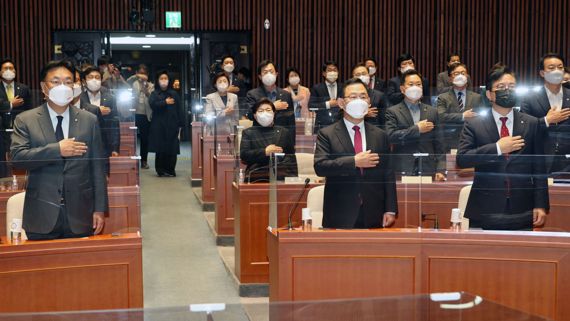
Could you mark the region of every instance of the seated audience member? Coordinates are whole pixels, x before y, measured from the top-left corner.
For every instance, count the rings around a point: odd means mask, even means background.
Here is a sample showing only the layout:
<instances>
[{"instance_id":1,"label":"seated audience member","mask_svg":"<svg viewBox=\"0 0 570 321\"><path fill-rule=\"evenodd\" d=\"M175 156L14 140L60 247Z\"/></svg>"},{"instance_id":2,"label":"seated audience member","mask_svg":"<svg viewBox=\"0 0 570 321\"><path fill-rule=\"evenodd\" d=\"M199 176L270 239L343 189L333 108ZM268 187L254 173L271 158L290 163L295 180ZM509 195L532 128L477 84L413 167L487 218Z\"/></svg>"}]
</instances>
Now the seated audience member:
<instances>
[{"instance_id":1,"label":"seated audience member","mask_svg":"<svg viewBox=\"0 0 570 321\"><path fill-rule=\"evenodd\" d=\"M98 68L94 67L89 67L83 71L83 84L87 90L81 95L81 99L84 103L88 103L99 107L102 115L103 123L101 126L103 135L102 137L105 149L105 157L118 156L120 149L120 125L116 108L115 99L107 89L101 86L101 78L102 76Z\"/></svg>"},{"instance_id":2,"label":"seated audience member","mask_svg":"<svg viewBox=\"0 0 570 321\"><path fill-rule=\"evenodd\" d=\"M382 130L364 121L370 105L367 87L358 79L354 78L347 81L344 87L343 118L328 127L321 129L318 133L314 162L314 168L317 175L326 177L323 207L323 228L369 228L390 227L395 221L395 216L397 212L397 198L395 178L394 173L390 166L389 143L387 134Z\"/></svg>"},{"instance_id":3,"label":"seated audience member","mask_svg":"<svg viewBox=\"0 0 570 321\"><path fill-rule=\"evenodd\" d=\"M211 135L226 135L234 132L234 126L238 125L239 114L238 105L238 95L228 92L229 84L229 77L224 73L218 73L212 80L212 87L216 88L217 91L206 96L205 114L209 120L207 124L208 128L208 133ZM214 121L216 126L214 127Z\"/></svg>"},{"instance_id":4,"label":"seated audience member","mask_svg":"<svg viewBox=\"0 0 570 321\"><path fill-rule=\"evenodd\" d=\"M43 240L61 238L82 237L100 233L104 225L104 213L108 208L106 178L105 180L103 146L96 116L88 112L71 106L75 74L72 64L61 60L47 63L40 75L42 92L48 101L34 110L23 112L15 118L11 152L14 167L29 171L23 213L23 226L29 240Z\"/></svg>"},{"instance_id":5,"label":"seated audience member","mask_svg":"<svg viewBox=\"0 0 570 321\"><path fill-rule=\"evenodd\" d=\"M487 76L486 87L486 96L493 106L488 116L472 118L466 121L460 139L457 160L458 166L465 168L475 167L474 180L465 211L465 217L469 219L470 227L499 230L530 230L535 226L542 226L546 220L546 214L549 208L549 198L546 174L543 157L535 157L543 154L543 138L540 122L537 118L520 112L513 108L516 103L516 79L514 74L507 66L495 65Z\"/></svg>"},{"instance_id":6,"label":"seated audience member","mask_svg":"<svg viewBox=\"0 0 570 321\"><path fill-rule=\"evenodd\" d=\"M447 56L447 66L446 70L438 74L437 79L437 95L441 94L453 89L453 83L451 79L448 71L449 67L453 64L459 63L461 62L460 57L457 53L452 53ZM469 75L467 75L467 88L471 89L471 80Z\"/></svg>"},{"instance_id":7,"label":"seated audience member","mask_svg":"<svg viewBox=\"0 0 570 321\"><path fill-rule=\"evenodd\" d=\"M445 145L443 137L443 133L436 108L421 102L422 94L422 77L416 70L407 70L402 75L400 90L405 97L403 102L389 108L386 113L386 129L393 147L394 170L405 175L435 175L435 181L444 181L446 165L445 154ZM414 153L427 153L428 157L415 157Z\"/></svg>"},{"instance_id":8,"label":"seated audience member","mask_svg":"<svg viewBox=\"0 0 570 321\"><path fill-rule=\"evenodd\" d=\"M316 84L312 87L310 92L309 109L316 109L315 122L315 130L325 127L337 121L340 117L338 99L342 97L342 88L337 82L339 74L338 64L334 61L330 60L323 64L321 69L324 82Z\"/></svg>"},{"instance_id":9,"label":"seated audience member","mask_svg":"<svg viewBox=\"0 0 570 321\"><path fill-rule=\"evenodd\" d=\"M282 178L286 176L297 176L297 167L294 147L291 143L289 136L288 129L281 126L276 125L274 121L276 109L273 103L267 99L259 99L252 108L251 113L253 116L253 126L244 130L242 136L240 147L240 158L247 166L245 172L246 181L250 182L263 181L269 181L269 171L270 155L273 153L283 153L287 154L283 158L279 158L278 177Z\"/></svg>"},{"instance_id":10,"label":"seated audience member","mask_svg":"<svg viewBox=\"0 0 570 321\"><path fill-rule=\"evenodd\" d=\"M543 129L544 137L542 141L544 145L544 152L547 156L545 165L548 173L563 172L570 172L570 160L565 155L570 154L570 89L564 88L562 85L564 74L564 60L559 54L549 53L542 57L539 62L538 68L540 76L544 79L544 84L538 92L529 93L523 100L521 104L521 111L539 119L539 123Z\"/></svg>"},{"instance_id":11,"label":"seated audience member","mask_svg":"<svg viewBox=\"0 0 570 321\"><path fill-rule=\"evenodd\" d=\"M405 72L409 70L417 70L416 67L415 59L412 55L408 53L404 53L399 56L397 60L398 75L388 80L387 84L387 88L385 92L389 105L396 105L401 103L404 99L404 95L401 90L401 75ZM429 83L426 77L422 77L423 90L422 97L422 101L424 104L431 105L431 100Z\"/></svg>"},{"instance_id":12,"label":"seated audience member","mask_svg":"<svg viewBox=\"0 0 570 321\"><path fill-rule=\"evenodd\" d=\"M449 66L448 73L452 85L451 89L439 95L437 101L437 109L439 114L439 118L443 126L446 143L446 153L453 149L457 149L460 134L465 120L479 116L474 109L481 107L481 99L480 95L468 89L467 81L469 76L468 71L465 65L461 63L454 63Z\"/></svg>"},{"instance_id":13,"label":"seated audience member","mask_svg":"<svg viewBox=\"0 0 570 321\"><path fill-rule=\"evenodd\" d=\"M275 119L274 121L276 125L286 128L293 146L295 145L295 121L293 101L290 94L276 85L276 81L278 76L277 68L271 60L264 60L259 65L257 69L258 77L262 84L257 88L251 90L247 93L245 106L251 109L257 101L266 98L270 100L276 108ZM251 114L247 117L253 121L253 115Z\"/></svg>"},{"instance_id":14,"label":"seated audience member","mask_svg":"<svg viewBox=\"0 0 570 321\"><path fill-rule=\"evenodd\" d=\"M384 96L382 92L375 89L370 89L368 86L371 80L369 74L368 70L365 64L361 63L357 63L352 70L352 77L360 79L367 87L368 95L370 103L370 107L366 116L366 120L378 127L384 128L385 122L385 115L386 109L384 100Z\"/></svg>"},{"instance_id":15,"label":"seated audience member","mask_svg":"<svg viewBox=\"0 0 570 321\"><path fill-rule=\"evenodd\" d=\"M307 118L309 115L309 111L308 106L310 98L310 92L308 88L301 85L300 82L301 78L300 73L297 69L293 68L289 68L286 73L286 80L289 85L283 89L291 94L294 106L294 112L296 118Z\"/></svg>"},{"instance_id":16,"label":"seated audience member","mask_svg":"<svg viewBox=\"0 0 570 321\"><path fill-rule=\"evenodd\" d=\"M370 78L370 82L366 85L370 89L374 89L378 91L384 92L386 84L385 80L380 78L378 75L378 65L376 59L372 57L368 57L364 62L369 73Z\"/></svg>"}]
</instances>

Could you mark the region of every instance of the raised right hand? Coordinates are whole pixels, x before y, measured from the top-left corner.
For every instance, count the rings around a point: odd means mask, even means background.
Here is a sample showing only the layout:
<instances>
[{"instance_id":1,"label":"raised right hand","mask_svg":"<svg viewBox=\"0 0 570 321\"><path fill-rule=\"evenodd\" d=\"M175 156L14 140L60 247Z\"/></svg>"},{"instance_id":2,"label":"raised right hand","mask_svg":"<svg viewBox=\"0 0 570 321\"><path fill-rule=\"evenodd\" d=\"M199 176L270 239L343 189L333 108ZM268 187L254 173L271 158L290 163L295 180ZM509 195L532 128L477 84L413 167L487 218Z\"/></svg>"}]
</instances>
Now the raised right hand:
<instances>
[{"instance_id":1,"label":"raised right hand","mask_svg":"<svg viewBox=\"0 0 570 321\"><path fill-rule=\"evenodd\" d=\"M368 151L361 152L355 155L355 166L358 168L369 168L374 167L378 165L380 161L380 156L376 153L371 153L371 150L366 150Z\"/></svg>"},{"instance_id":2,"label":"raised right hand","mask_svg":"<svg viewBox=\"0 0 570 321\"><path fill-rule=\"evenodd\" d=\"M501 151L501 153L506 154L514 152L519 150L523 148L525 144L524 141L521 136L507 136L502 138L496 143L498 144Z\"/></svg>"},{"instance_id":3,"label":"raised right hand","mask_svg":"<svg viewBox=\"0 0 570 321\"><path fill-rule=\"evenodd\" d=\"M420 133L426 133L432 131L434 128L434 124L431 122L425 119L420 121L417 124Z\"/></svg>"},{"instance_id":4,"label":"raised right hand","mask_svg":"<svg viewBox=\"0 0 570 321\"><path fill-rule=\"evenodd\" d=\"M266 156L270 156L273 153L282 153L283 151L284 150L280 147L275 145L276 144L271 144L266 147L265 152Z\"/></svg>"},{"instance_id":5,"label":"raised right hand","mask_svg":"<svg viewBox=\"0 0 570 321\"><path fill-rule=\"evenodd\" d=\"M545 116L548 123L550 124L554 124L559 123L565 121L569 118L570 118L570 108L559 109L551 107L548 112L546 116Z\"/></svg>"},{"instance_id":6,"label":"raised right hand","mask_svg":"<svg viewBox=\"0 0 570 321\"><path fill-rule=\"evenodd\" d=\"M166 98L166 104L171 105L175 103L175 102L174 98L170 97Z\"/></svg>"},{"instance_id":7,"label":"raised right hand","mask_svg":"<svg viewBox=\"0 0 570 321\"><path fill-rule=\"evenodd\" d=\"M67 157L80 156L86 153L87 151L87 146L85 143L81 142L77 142L76 143L75 138L67 138L69 139L64 139L59 142L60 152L61 156L63 157Z\"/></svg>"}]
</instances>

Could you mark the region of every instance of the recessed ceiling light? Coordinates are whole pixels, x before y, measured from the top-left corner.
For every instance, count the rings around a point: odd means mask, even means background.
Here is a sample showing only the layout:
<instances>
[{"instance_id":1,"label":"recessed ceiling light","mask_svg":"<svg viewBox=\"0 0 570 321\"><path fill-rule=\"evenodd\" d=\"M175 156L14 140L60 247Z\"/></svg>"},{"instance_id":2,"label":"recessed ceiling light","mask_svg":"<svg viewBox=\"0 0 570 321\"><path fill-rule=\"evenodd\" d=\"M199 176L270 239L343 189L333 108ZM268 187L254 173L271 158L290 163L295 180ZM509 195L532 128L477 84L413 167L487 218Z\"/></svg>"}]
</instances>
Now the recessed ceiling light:
<instances>
[{"instance_id":1,"label":"recessed ceiling light","mask_svg":"<svg viewBox=\"0 0 570 321\"><path fill-rule=\"evenodd\" d=\"M154 38L157 36L153 34L148 34L146 35L145 36L145 37L150 38Z\"/></svg>"},{"instance_id":2,"label":"recessed ceiling light","mask_svg":"<svg viewBox=\"0 0 570 321\"><path fill-rule=\"evenodd\" d=\"M149 45L143 45L142 48L151 48L151 46Z\"/></svg>"}]
</instances>

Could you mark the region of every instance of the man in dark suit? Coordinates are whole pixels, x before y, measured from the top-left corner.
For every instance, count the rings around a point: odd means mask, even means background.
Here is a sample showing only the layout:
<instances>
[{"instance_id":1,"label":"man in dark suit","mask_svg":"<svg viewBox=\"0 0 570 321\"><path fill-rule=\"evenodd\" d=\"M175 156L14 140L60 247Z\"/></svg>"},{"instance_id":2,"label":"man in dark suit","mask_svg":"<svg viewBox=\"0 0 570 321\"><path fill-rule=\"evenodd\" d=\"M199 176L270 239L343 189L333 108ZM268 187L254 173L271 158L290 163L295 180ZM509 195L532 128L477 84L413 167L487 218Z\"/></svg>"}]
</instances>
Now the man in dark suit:
<instances>
[{"instance_id":1,"label":"man in dark suit","mask_svg":"<svg viewBox=\"0 0 570 321\"><path fill-rule=\"evenodd\" d=\"M15 119L11 150L14 166L28 171L28 181L24 206L23 223L28 239L37 240L76 237L82 237L100 233L104 225L104 213L108 208L106 179L104 174L103 151L99 127L95 116L69 105L73 97L74 69L69 63L60 61L48 63L41 72L41 88L48 101L38 108L22 113Z\"/></svg>"},{"instance_id":2,"label":"man in dark suit","mask_svg":"<svg viewBox=\"0 0 570 321\"><path fill-rule=\"evenodd\" d=\"M465 217L469 218L471 227L479 227L485 229L510 230L531 230L533 226L540 226L545 223L549 202L548 188L543 158L535 156L543 154L543 139L538 119L512 109L516 102L515 90L516 80L513 72L507 66L495 65L487 77L486 88L486 96L492 104L492 111L485 117L477 117L467 120L461 135L457 157L457 165L464 168L475 167L474 180L465 211Z\"/></svg>"},{"instance_id":3,"label":"man in dark suit","mask_svg":"<svg viewBox=\"0 0 570 321\"><path fill-rule=\"evenodd\" d=\"M101 86L101 79L102 75L97 67L87 67L82 74L82 80L84 85L87 90L81 95L81 101L93 105L98 106L102 115L102 121L101 128L103 134L102 137L105 148L105 157L119 156L120 148L120 124L114 97L107 89Z\"/></svg>"},{"instance_id":4,"label":"man in dark suit","mask_svg":"<svg viewBox=\"0 0 570 321\"><path fill-rule=\"evenodd\" d=\"M446 92L453 89L453 82L450 77L448 70L451 65L461 62L459 54L455 53L452 53L447 56L447 67L445 71L443 71L437 75L437 82L436 86L438 95ZM467 88L471 89L472 83L471 85L471 80L469 75L467 75Z\"/></svg>"},{"instance_id":5,"label":"man in dark suit","mask_svg":"<svg viewBox=\"0 0 570 321\"><path fill-rule=\"evenodd\" d=\"M81 100L81 95L83 92L83 88L81 80L81 75L79 71L76 66L75 71L75 82L73 86L73 99L70 104L73 107L87 111L93 114L97 117L98 124L100 129L101 129L104 123L101 112L99 106L92 105L85 100ZM103 136L103 133L100 134Z\"/></svg>"},{"instance_id":6,"label":"man in dark suit","mask_svg":"<svg viewBox=\"0 0 570 321\"><path fill-rule=\"evenodd\" d=\"M364 118L370 103L366 86L358 79L351 79L346 82L344 89L344 110L342 119L327 127L320 130L318 134L314 162L314 168L317 175L326 177L323 208L323 228L369 228L390 227L395 221L395 216L397 212L397 194L394 174L390 167L388 137L384 131L365 122Z\"/></svg>"},{"instance_id":7,"label":"man in dark suit","mask_svg":"<svg viewBox=\"0 0 570 321\"><path fill-rule=\"evenodd\" d=\"M375 58L371 57L369 57L364 61L365 65L368 70L370 78L370 82L366 85L370 89L374 89L381 92L384 92L385 90L386 83L384 79L381 79L378 75L378 64Z\"/></svg>"},{"instance_id":8,"label":"man in dark suit","mask_svg":"<svg viewBox=\"0 0 570 321\"><path fill-rule=\"evenodd\" d=\"M384 96L382 92L375 89L371 89L368 85L370 84L371 80L368 69L364 63L357 63L352 70L352 74L353 78L357 78L361 80L367 87L370 103L370 107L367 115L365 120L378 127L384 128L385 122L385 118L386 108L384 100Z\"/></svg>"},{"instance_id":9,"label":"man in dark suit","mask_svg":"<svg viewBox=\"0 0 570 321\"><path fill-rule=\"evenodd\" d=\"M276 82L278 74L276 66L271 60L264 60L259 65L257 69L258 77L262 84L258 87L247 92L245 105L251 110L255 104L257 102L263 98L266 98L272 101L277 111L276 112L274 121L275 125L284 127L288 130L291 141L294 147L295 141L295 126L294 105L291 95L286 91L276 86ZM248 118L253 120L253 115L248 111Z\"/></svg>"},{"instance_id":10,"label":"man in dark suit","mask_svg":"<svg viewBox=\"0 0 570 321\"><path fill-rule=\"evenodd\" d=\"M324 63L321 69L324 82L316 84L311 88L310 92L309 109L316 109L315 122L315 131L318 131L318 129L323 128L337 121L340 116L339 114L340 108L338 99L342 97L342 89L338 82L338 65L335 61L329 60Z\"/></svg>"},{"instance_id":11,"label":"man in dark suit","mask_svg":"<svg viewBox=\"0 0 570 321\"><path fill-rule=\"evenodd\" d=\"M400 103L404 100L404 96L400 89L401 83L401 76L405 71L412 70L416 70L416 66L415 59L412 55L408 53L404 53L399 56L397 60L398 75L388 80L386 87L385 94L387 98L388 106L396 105ZM422 101L426 104L431 105L431 97L430 92L429 83L428 78L422 77L423 89L423 96Z\"/></svg>"},{"instance_id":12,"label":"man in dark suit","mask_svg":"<svg viewBox=\"0 0 570 321\"><path fill-rule=\"evenodd\" d=\"M393 147L394 159L394 170L405 175L431 175L435 174L435 181L445 181L445 146L442 129L436 108L422 103L422 75L413 69L405 71L402 75L400 91L405 97L403 102L388 108L386 115L386 129ZM415 153L428 153L428 157L415 157Z\"/></svg>"},{"instance_id":13,"label":"man in dark suit","mask_svg":"<svg viewBox=\"0 0 570 321\"><path fill-rule=\"evenodd\" d=\"M450 65L448 72L452 85L451 89L439 95L437 101L437 108L440 120L443 124L445 140L446 140L446 153L453 149L457 149L460 134L465 120L479 116L474 109L481 106L481 99L480 95L468 89L468 71L465 65L459 62Z\"/></svg>"},{"instance_id":14,"label":"man in dark suit","mask_svg":"<svg viewBox=\"0 0 570 321\"><path fill-rule=\"evenodd\" d=\"M564 59L558 54L551 53L541 57L538 68L540 76L544 79L544 85L538 92L527 95L521 104L521 112L537 117L545 135L543 139L544 147L544 151L546 155L546 168L548 173L559 172L570 172L570 160L566 159L565 155L570 153L570 89L562 87L562 82L564 74Z\"/></svg>"}]
</instances>

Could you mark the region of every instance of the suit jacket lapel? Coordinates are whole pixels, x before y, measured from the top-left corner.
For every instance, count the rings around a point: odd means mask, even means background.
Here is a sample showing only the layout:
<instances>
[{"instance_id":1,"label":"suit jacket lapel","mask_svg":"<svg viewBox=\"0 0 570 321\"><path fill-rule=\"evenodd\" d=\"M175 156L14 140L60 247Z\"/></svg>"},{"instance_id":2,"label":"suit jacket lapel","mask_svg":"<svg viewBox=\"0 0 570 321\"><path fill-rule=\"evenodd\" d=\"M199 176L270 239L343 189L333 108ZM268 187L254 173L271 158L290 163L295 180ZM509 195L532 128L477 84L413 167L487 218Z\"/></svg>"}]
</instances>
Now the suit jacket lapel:
<instances>
[{"instance_id":1,"label":"suit jacket lapel","mask_svg":"<svg viewBox=\"0 0 570 321\"><path fill-rule=\"evenodd\" d=\"M513 113L513 133L511 133L511 136L520 136L524 139L527 135L526 136L528 127L525 121L521 119L521 115L518 111L514 110ZM511 154L512 157L509 157L509 162L516 156L520 154L524 149L524 148L520 150L512 153Z\"/></svg>"},{"instance_id":2,"label":"suit jacket lapel","mask_svg":"<svg viewBox=\"0 0 570 321\"><path fill-rule=\"evenodd\" d=\"M407 127L415 125L414 124L413 118L410 111L404 102L402 102L401 105L400 109L399 109L401 114L404 118L407 123ZM421 118L421 113L420 115L420 120Z\"/></svg>"},{"instance_id":3,"label":"suit jacket lapel","mask_svg":"<svg viewBox=\"0 0 570 321\"><path fill-rule=\"evenodd\" d=\"M546 113L547 113L551 106L546 93L546 89L543 87L537 97L538 102Z\"/></svg>"},{"instance_id":4,"label":"suit jacket lapel","mask_svg":"<svg viewBox=\"0 0 570 321\"><path fill-rule=\"evenodd\" d=\"M373 139L372 135L370 132L370 127L371 125L366 122L364 122L365 127L366 143L366 148L367 150L371 150L372 152L377 151L376 144L377 141Z\"/></svg>"},{"instance_id":5,"label":"suit jacket lapel","mask_svg":"<svg viewBox=\"0 0 570 321\"><path fill-rule=\"evenodd\" d=\"M500 138L500 136L498 130L497 125L493 116L490 110L487 118L484 123L492 142L497 142Z\"/></svg>"},{"instance_id":6,"label":"suit jacket lapel","mask_svg":"<svg viewBox=\"0 0 570 321\"><path fill-rule=\"evenodd\" d=\"M49 114L47 103L45 103L42 107L37 109L38 116L38 122L43 134L47 144L53 143L57 142L55 135L55 131Z\"/></svg>"},{"instance_id":7,"label":"suit jacket lapel","mask_svg":"<svg viewBox=\"0 0 570 321\"><path fill-rule=\"evenodd\" d=\"M215 109L223 109L224 105L220 95L219 94L215 94L217 95L214 95L214 105ZM227 96L228 98L228 104L229 102L229 96Z\"/></svg>"},{"instance_id":8,"label":"suit jacket lapel","mask_svg":"<svg viewBox=\"0 0 570 321\"><path fill-rule=\"evenodd\" d=\"M340 120L334 125L337 138L338 138L341 145L348 155L349 154L354 154L354 147L351 140L346 127L344 123L344 120Z\"/></svg>"},{"instance_id":9,"label":"suit jacket lapel","mask_svg":"<svg viewBox=\"0 0 570 321\"><path fill-rule=\"evenodd\" d=\"M69 118L70 116L69 123L69 127L68 138L72 138L76 137L78 133L79 119L78 115L79 111L80 110L75 107L71 106L67 108L69 108Z\"/></svg>"},{"instance_id":10,"label":"suit jacket lapel","mask_svg":"<svg viewBox=\"0 0 570 321\"><path fill-rule=\"evenodd\" d=\"M570 90L566 90L563 88L562 87L563 93L563 99L562 108L570 108Z\"/></svg>"}]
</instances>

